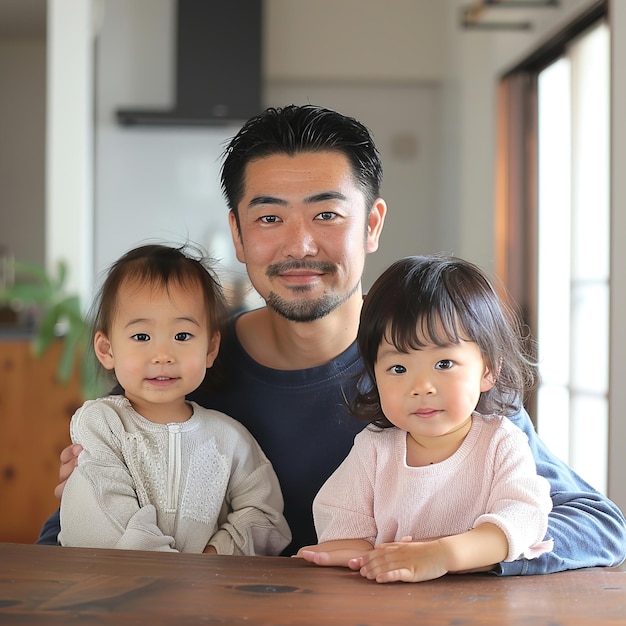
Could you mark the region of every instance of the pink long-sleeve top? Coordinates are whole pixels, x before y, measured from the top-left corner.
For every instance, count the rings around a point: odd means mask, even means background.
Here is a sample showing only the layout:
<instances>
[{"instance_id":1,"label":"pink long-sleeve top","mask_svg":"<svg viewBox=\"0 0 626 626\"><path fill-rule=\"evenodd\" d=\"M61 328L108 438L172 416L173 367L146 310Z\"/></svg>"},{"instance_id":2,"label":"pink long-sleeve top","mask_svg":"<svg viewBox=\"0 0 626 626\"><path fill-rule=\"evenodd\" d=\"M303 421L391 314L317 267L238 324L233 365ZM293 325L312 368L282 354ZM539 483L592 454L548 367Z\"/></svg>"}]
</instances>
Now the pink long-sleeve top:
<instances>
[{"instance_id":1,"label":"pink long-sleeve top","mask_svg":"<svg viewBox=\"0 0 626 626\"><path fill-rule=\"evenodd\" d=\"M507 419L497 416L484 416L474 413L470 431L459 449L450 457L442 462L423 467L411 467L406 464L406 432L397 428L379 429L370 426L356 436L353 447L347 458L325 483L314 500L313 509L318 541L355 538L366 539L375 545L383 542L396 541L408 536L416 540L426 540L461 533L487 522L497 525L506 535L509 547L507 561L533 557L552 548L551 541L543 541L552 504L548 482L537 474L533 457L525 434Z\"/></svg>"}]
</instances>

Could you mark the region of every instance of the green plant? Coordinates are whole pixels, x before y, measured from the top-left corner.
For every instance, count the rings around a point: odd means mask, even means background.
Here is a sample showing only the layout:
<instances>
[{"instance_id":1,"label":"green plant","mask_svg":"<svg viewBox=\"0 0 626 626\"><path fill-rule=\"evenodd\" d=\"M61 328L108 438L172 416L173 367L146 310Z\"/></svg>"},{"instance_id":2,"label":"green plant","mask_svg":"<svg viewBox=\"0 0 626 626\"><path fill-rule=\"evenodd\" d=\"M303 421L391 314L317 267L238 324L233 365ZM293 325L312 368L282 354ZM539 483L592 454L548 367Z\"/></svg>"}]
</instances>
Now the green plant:
<instances>
[{"instance_id":1,"label":"green plant","mask_svg":"<svg viewBox=\"0 0 626 626\"><path fill-rule=\"evenodd\" d=\"M36 311L35 332L33 343L34 353L39 356L44 354L53 341L60 338L64 342L57 370L57 375L60 382L67 383L77 365L77 358L80 363L81 386L85 399L98 396L94 364L87 354L87 347L90 339L89 326L81 310L79 295L66 293L67 265L62 259L58 264L56 277L48 274L44 268L33 263L14 262L15 284L0 291L0 300L12 306L32 308Z\"/></svg>"}]
</instances>

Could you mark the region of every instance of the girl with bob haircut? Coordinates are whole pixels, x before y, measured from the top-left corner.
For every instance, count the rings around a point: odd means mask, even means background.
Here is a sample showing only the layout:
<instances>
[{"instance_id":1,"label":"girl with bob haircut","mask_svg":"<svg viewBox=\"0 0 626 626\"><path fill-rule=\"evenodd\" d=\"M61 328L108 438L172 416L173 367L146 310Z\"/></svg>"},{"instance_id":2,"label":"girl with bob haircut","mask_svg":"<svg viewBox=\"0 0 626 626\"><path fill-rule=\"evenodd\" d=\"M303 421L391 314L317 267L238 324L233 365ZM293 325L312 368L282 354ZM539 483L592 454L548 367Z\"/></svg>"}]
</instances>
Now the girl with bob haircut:
<instances>
[{"instance_id":1,"label":"girl with bob haircut","mask_svg":"<svg viewBox=\"0 0 626 626\"><path fill-rule=\"evenodd\" d=\"M476 265L452 256L410 256L391 265L376 281L364 300L357 341L365 365L361 391L354 401L353 412L371 424L357 436L348 457L321 488L312 506L319 544L301 549L298 555L319 565L345 565L378 582L430 580L451 572L478 571L499 562L533 558L552 549L552 540L544 541L551 503L548 481L538 475L526 435L505 417L516 412L525 392L536 383L536 371L516 316L500 299L492 283Z\"/></svg>"}]
</instances>

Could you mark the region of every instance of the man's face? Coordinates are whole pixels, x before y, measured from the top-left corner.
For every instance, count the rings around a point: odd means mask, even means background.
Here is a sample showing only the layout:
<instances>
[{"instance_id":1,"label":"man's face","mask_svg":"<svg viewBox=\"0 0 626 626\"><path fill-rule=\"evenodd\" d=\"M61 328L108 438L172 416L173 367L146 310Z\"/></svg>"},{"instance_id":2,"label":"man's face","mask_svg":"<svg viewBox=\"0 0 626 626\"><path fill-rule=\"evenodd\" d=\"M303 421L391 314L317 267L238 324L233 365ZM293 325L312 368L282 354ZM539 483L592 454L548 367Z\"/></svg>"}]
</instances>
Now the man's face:
<instances>
[{"instance_id":1,"label":"man's face","mask_svg":"<svg viewBox=\"0 0 626 626\"><path fill-rule=\"evenodd\" d=\"M246 264L251 282L270 307L288 320L305 322L323 318L354 295L361 296L360 285L366 254L376 250L386 208L382 199L375 202L368 220L364 194L354 180L348 159L340 152L302 152L294 156L278 154L250 162L246 167L244 195L238 207L240 229L238 233L234 215L230 214L230 223L238 260Z\"/></svg>"}]
</instances>

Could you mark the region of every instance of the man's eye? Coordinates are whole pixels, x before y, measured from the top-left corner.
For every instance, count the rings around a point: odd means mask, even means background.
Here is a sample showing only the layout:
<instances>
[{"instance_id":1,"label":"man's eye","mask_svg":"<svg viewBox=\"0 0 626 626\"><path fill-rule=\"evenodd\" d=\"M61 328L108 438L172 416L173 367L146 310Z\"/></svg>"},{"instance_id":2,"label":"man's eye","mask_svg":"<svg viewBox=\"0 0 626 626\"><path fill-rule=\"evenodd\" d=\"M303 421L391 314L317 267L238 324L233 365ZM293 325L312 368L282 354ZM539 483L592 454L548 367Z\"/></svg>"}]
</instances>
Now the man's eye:
<instances>
[{"instance_id":1,"label":"man's eye","mask_svg":"<svg viewBox=\"0 0 626 626\"><path fill-rule=\"evenodd\" d=\"M280 217L273 215L267 215L260 218L259 218L261 222L265 223L270 224L276 223L280 221Z\"/></svg>"},{"instance_id":2,"label":"man's eye","mask_svg":"<svg viewBox=\"0 0 626 626\"><path fill-rule=\"evenodd\" d=\"M175 338L176 341L180 341L182 342L187 341L193 337L192 333L186 332L178 332L180 333L176 333Z\"/></svg>"},{"instance_id":3,"label":"man's eye","mask_svg":"<svg viewBox=\"0 0 626 626\"><path fill-rule=\"evenodd\" d=\"M137 333L131 337L133 339L137 341L142 342L148 341L150 340L150 336L148 334L144 333Z\"/></svg>"},{"instance_id":4,"label":"man's eye","mask_svg":"<svg viewBox=\"0 0 626 626\"><path fill-rule=\"evenodd\" d=\"M406 373L406 369L404 366L400 365L394 365L389 368L390 373L391 372L397 374L401 374Z\"/></svg>"},{"instance_id":5,"label":"man's eye","mask_svg":"<svg viewBox=\"0 0 626 626\"><path fill-rule=\"evenodd\" d=\"M450 369L453 365L453 361L448 359L443 359L445 360L441 360L436 364L435 368L441 370L446 370Z\"/></svg>"},{"instance_id":6,"label":"man's eye","mask_svg":"<svg viewBox=\"0 0 626 626\"><path fill-rule=\"evenodd\" d=\"M316 219L318 219L322 221L328 221L333 219L336 217L336 213L328 211L326 211L317 215Z\"/></svg>"}]
</instances>

